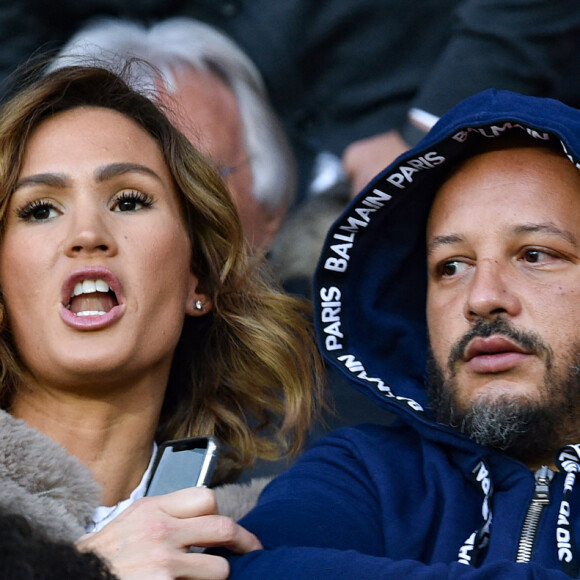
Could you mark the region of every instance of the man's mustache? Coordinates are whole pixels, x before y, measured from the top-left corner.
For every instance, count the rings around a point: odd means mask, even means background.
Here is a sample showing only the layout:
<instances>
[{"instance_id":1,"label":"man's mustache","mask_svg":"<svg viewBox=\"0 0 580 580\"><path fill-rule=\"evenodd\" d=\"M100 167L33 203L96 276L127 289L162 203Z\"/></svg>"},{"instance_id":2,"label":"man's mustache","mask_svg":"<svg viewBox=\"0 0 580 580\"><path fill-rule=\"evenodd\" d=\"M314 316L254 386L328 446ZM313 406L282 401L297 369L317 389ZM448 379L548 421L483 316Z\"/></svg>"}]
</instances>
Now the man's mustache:
<instances>
[{"instance_id":1,"label":"man's mustache","mask_svg":"<svg viewBox=\"0 0 580 580\"><path fill-rule=\"evenodd\" d=\"M500 335L510 340L525 351L539 355L550 353L550 347L543 341L539 335L529 331L523 331L515 327L503 318L498 317L491 321L483 320L478 320L472 329L468 332L452 347L448 360L448 365L451 371L457 362L464 359L466 355L466 349L473 339L477 337L486 338L495 335Z\"/></svg>"}]
</instances>

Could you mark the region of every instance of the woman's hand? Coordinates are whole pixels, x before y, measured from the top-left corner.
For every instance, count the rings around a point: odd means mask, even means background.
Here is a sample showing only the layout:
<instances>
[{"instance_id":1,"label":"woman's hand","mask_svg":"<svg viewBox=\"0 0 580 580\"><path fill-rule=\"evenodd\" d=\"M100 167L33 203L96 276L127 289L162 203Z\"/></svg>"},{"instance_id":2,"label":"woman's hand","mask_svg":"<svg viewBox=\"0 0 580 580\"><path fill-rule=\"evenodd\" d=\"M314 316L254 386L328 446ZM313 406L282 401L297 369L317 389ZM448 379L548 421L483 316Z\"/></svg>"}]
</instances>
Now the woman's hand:
<instances>
[{"instance_id":1,"label":"woman's hand","mask_svg":"<svg viewBox=\"0 0 580 580\"><path fill-rule=\"evenodd\" d=\"M236 553L244 553L263 548L255 536L227 517L216 515L217 507L214 492L205 488L188 488L170 494L140 499L99 532L83 536L76 544L81 551L93 551L108 561L113 572L122 580L173 580L179 578L201 580L212 579L226 579L229 574L229 564L223 557L207 554L189 552L189 547L224 547Z\"/></svg>"}]
</instances>

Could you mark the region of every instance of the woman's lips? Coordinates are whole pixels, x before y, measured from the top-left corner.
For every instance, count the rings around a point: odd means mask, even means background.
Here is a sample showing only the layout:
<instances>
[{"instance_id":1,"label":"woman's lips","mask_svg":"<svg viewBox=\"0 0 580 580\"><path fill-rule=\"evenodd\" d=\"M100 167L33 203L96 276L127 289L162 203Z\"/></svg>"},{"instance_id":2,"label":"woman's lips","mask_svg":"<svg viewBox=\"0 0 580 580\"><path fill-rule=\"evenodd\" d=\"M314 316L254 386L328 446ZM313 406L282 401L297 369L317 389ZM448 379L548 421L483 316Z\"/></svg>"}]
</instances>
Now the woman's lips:
<instances>
[{"instance_id":1,"label":"woman's lips","mask_svg":"<svg viewBox=\"0 0 580 580\"><path fill-rule=\"evenodd\" d=\"M75 315L65 307L61 305L60 313L63 320L68 326L80 330L97 330L108 326L120 318L124 310L124 305L117 306L113 307L110 311L103 314L95 314L80 316Z\"/></svg>"},{"instance_id":2,"label":"woman's lips","mask_svg":"<svg viewBox=\"0 0 580 580\"><path fill-rule=\"evenodd\" d=\"M91 267L76 270L69 275L63 284L61 292L61 304L60 313L63 320L70 327L81 330L95 330L106 327L116 321L124 312L124 301L121 283L112 271L103 267ZM86 308L80 305L94 305L99 306L94 309L90 306Z\"/></svg>"},{"instance_id":3,"label":"woman's lips","mask_svg":"<svg viewBox=\"0 0 580 580\"><path fill-rule=\"evenodd\" d=\"M487 338L476 338L471 341L466 350L464 360L469 370L476 373L498 373L510 370L534 354L525 349L502 336L492 336Z\"/></svg>"}]
</instances>

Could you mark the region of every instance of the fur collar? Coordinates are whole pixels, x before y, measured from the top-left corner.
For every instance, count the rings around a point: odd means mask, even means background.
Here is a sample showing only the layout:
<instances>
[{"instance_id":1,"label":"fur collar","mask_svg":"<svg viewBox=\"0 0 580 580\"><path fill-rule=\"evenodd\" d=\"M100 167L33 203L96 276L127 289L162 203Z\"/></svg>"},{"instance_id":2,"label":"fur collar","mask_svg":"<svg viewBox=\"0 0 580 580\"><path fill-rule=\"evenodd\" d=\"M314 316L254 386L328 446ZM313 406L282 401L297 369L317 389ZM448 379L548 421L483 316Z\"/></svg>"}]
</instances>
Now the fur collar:
<instances>
[{"instance_id":1,"label":"fur collar","mask_svg":"<svg viewBox=\"0 0 580 580\"><path fill-rule=\"evenodd\" d=\"M76 457L69 455L63 447L21 420L14 418L8 413L0 409L0 508L26 517L33 526L42 528L52 540L74 541L82 535L95 510L100 503L100 488L89 471ZM260 493L269 479L254 479L248 484L228 484L215 489L219 513L237 520L244 516L255 504Z\"/></svg>"}]
</instances>

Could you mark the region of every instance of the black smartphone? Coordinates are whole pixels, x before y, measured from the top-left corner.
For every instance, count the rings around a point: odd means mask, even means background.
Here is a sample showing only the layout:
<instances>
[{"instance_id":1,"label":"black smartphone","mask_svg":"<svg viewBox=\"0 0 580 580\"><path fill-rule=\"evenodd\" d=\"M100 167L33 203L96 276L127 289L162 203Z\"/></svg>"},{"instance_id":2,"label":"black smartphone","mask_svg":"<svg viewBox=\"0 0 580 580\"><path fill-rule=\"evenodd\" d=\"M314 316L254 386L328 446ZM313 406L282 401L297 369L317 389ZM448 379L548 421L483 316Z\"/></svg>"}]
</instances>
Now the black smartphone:
<instances>
[{"instance_id":1,"label":"black smartphone","mask_svg":"<svg viewBox=\"0 0 580 580\"><path fill-rule=\"evenodd\" d=\"M160 445L154 463L145 494L147 496L161 495L188 487L205 486L209 484L217 459L219 450L217 440L211 436L204 436L168 441Z\"/></svg>"}]
</instances>

